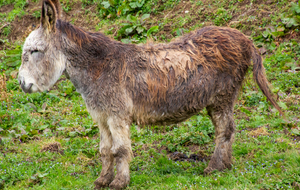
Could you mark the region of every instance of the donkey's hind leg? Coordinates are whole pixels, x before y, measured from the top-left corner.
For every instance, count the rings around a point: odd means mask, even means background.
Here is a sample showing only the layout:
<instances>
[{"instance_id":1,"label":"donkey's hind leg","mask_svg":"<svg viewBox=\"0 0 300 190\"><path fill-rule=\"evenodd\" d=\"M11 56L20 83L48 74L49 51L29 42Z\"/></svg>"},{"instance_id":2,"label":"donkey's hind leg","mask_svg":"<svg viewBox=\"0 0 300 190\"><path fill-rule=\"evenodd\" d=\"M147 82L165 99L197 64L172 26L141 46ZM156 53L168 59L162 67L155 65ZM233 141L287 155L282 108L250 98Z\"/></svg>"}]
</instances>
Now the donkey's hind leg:
<instances>
[{"instance_id":1,"label":"donkey's hind leg","mask_svg":"<svg viewBox=\"0 0 300 190\"><path fill-rule=\"evenodd\" d=\"M207 168L204 171L205 174L208 174L214 170L218 170L220 171L226 169L226 168L231 169L232 159L232 145L234 138L235 126L233 118L233 104L229 105L231 106L224 108L226 109L222 109L219 107L208 107L207 109L213 123L215 127L215 137L216 135L215 141L216 145L215 150L212 156Z\"/></svg>"},{"instance_id":2,"label":"donkey's hind leg","mask_svg":"<svg viewBox=\"0 0 300 190\"><path fill-rule=\"evenodd\" d=\"M129 165L130 162L132 157L131 142L130 137L130 124L129 120L123 119L116 117L112 117L108 119L108 124L112 135L113 143L112 147L111 149L115 159L117 173L115 179L111 182L112 183L108 186L113 189L122 189L126 187L129 183L130 182Z\"/></svg>"},{"instance_id":3,"label":"donkey's hind leg","mask_svg":"<svg viewBox=\"0 0 300 190\"><path fill-rule=\"evenodd\" d=\"M102 170L99 178L94 182L95 186L95 189L100 189L104 187L108 187L111 182L113 181L114 177L114 159L112 151L111 153L112 141L112 136L107 124L99 124L100 134L100 149L102 165Z\"/></svg>"}]
</instances>

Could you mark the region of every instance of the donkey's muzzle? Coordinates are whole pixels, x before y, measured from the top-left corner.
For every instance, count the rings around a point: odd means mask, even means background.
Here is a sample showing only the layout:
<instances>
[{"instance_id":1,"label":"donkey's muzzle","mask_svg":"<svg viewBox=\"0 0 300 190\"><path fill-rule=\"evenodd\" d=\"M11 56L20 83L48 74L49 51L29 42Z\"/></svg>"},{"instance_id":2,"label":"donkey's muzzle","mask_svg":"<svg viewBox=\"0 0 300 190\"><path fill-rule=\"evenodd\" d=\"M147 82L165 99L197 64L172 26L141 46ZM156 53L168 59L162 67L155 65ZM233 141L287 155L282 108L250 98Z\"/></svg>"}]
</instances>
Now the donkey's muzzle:
<instances>
[{"instance_id":1,"label":"donkey's muzzle","mask_svg":"<svg viewBox=\"0 0 300 190\"><path fill-rule=\"evenodd\" d=\"M27 85L26 86L25 81L21 82L20 80L19 83L21 86L22 90L26 93L31 93L31 88L33 84L34 83L30 83Z\"/></svg>"}]
</instances>

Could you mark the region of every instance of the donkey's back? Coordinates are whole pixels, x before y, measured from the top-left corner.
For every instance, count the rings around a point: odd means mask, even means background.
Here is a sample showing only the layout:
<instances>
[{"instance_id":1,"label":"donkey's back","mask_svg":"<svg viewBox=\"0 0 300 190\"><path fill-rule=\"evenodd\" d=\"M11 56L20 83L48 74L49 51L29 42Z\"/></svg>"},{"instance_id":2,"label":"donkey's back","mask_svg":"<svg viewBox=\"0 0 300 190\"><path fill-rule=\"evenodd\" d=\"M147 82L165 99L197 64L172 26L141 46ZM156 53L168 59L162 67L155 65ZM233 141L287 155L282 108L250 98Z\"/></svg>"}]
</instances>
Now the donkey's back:
<instances>
[{"instance_id":1,"label":"donkey's back","mask_svg":"<svg viewBox=\"0 0 300 190\"><path fill-rule=\"evenodd\" d=\"M144 45L135 57L129 56L127 61L129 64L123 73L127 73L131 76L125 76L126 82L126 89L132 100L133 104L133 116L134 120L141 124L166 124L177 123L184 120L197 113L205 107L212 107L217 104L220 109L228 109L235 99L248 68L251 63L252 53L255 50L251 41L238 31L230 28L211 27L207 27L191 33L169 44Z\"/></svg>"}]
</instances>

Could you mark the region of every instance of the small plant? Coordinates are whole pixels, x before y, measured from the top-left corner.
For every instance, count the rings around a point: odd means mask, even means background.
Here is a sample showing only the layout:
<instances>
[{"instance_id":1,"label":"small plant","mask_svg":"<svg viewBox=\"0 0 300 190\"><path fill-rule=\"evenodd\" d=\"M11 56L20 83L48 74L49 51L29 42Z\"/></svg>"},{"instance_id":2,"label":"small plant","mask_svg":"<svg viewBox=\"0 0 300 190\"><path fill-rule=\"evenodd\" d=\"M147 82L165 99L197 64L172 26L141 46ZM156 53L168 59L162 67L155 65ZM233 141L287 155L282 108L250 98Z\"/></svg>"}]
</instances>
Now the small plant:
<instances>
[{"instance_id":1,"label":"small plant","mask_svg":"<svg viewBox=\"0 0 300 190\"><path fill-rule=\"evenodd\" d=\"M15 17L18 16L20 18L26 14L26 13L23 9L19 8L17 8L8 13L7 17L7 21L10 22L14 21Z\"/></svg>"},{"instance_id":2,"label":"small plant","mask_svg":"<svg viewBox=\"0 0 300 190\"><path fill-rule=\"evenodd\" d=\"M232 13L231 15L228 11L223 8L219 8L216 13L216 16L214 20L215 25L220 26L220 25L224 25L226 23L232 18Z\"/></svg>"},{"instance_id":3,"label":"small plant","mask_svg":"<svg viewBox=\"0 0 300 190\"><path fill-rule=\"evenodd\" d=\"M8 36L11 32L11 26L10 25L6 27L5 26L2 30L2 34L5 36Z\"/></svg>"},{"instance_id":4,"label":"small plant","mask_svg":"<svg viewBox=\"0 0 300 190\"><path fill-rule=\"evenodd\" d=\"M292 14L288 15L288 16L285 14L282 15L282 21L285 25L285 26L289 28L294 27L296 27L300 25L300 0L299 0L297 4L295 3L291 3L291 6Z\"/></svg>"},{"instance_id":5,"label":"small plant","mask_svg":"<svg viewBox=\"0 0 300 190\"><path fill-rule=\"evenodd\" d=\"M75 88L73 84L72 85L71 81L67 80L63 81L62 81L58 87L60 91L62 96L72 96L75 90Z\"/></svg>"},{"instance_id":6,"label":"small plant","mask_svg":"<svg viewBox=\"0 0 300 190\"><path fill-rule=\"evenodd\" d=\"M67 14L71 9L71 5L69 1L70 0L68 0L63 4L62 8Z\"/></svg>"},{"instance_id":7,"label":"small plant","mask_svg":"<svg viewBox=\"0 0 300 190\"><path fill-rule=\"evenodd\" d=\"M184 28L177 28L172 31L176 32L176 36L183 36L184 34L184 33L188 32L188 30Z\"/></svg>"},{"instance_id":8,"label":"small plant","mask_svg":"<svg viewBox=\"0 0 300 190\"><path fill-rule=\"evenodd\" d=\"M41 16L41 10L38 10L34 11L35 12L31 15L34 16L36 18L40 18Z\"/></svg>"},{"instance_id":9,"label":"small plant","mask_svg":"<svg viewBox=\"0 0 300 190\"><path fill-rule=\"evenodd\" d=\"M201 1L197 1L196 4L198 6L202 6L203 4L204 3L200 0Z\"/></svg>"},{"instance_id":10,"label":"small plant","mask_svg":"<svg viewBox=\"0 0 300 190\"><path fill-rule=\"evenodd\" d=\"M145 20L149 18L150 16L150 14L145 14L138 18L139 14L139 12L136 16L130 15L128 15L126 19L127 19L128 23L121 23L122 27L119 31L117 37L118 38L124 38L120 40L125 43L130 43L130 42L134 43L145 42L147 38L151 36L151 34L158 31L158 26L155 26L151 27L148 31L144 25L145 24Z\"/></svg>"},{"instance_id":11,"label":"small plant","mask_svg":"<svg viewBox=\"0 0 300 190\"><path fill-rule=\"evenodd\" d=\"M17 8L24 9L24 7L28 5L28 1L20 0L16 0L15 3L14 8Z\"/></svg>"},{"instance_id":12,"label":"small plant","mask_svg":"<svg viewBox=\"0 0 300 190\"><path fill-rule=\"evenodd\" d=\"M117 16L125 15L129 13L133 13L138 11L141 10L142 6L145 4L146 0L127 0L123 1L119 0L110 0L106 1L103 1L100 6L100 12L99 10L100 16L110 18L114 18Z\"/></svg>"},{"instance_id":13,"label":"small plant","mask_svg":"<svg viewBox=\"0 0 300 190\"><path fill-rule=\"evenodd\" d=\"M271 54L265 58L265 67L269 72L269 76L270 78L274 78L278 79L274 81L274 83L282 92L289 93L294 92L292 93L298 94L300 91L299 87L300 85L300 74L299 69L300 71L299 62L300 52L300 48L297 41L292 41L288 43L281 43L279 47L278 46L276 50L274 50L272 54Z\"/></svg>"},{"instance_id":14,"label":"small plant","mask_svg":"<svg viewBox=\"0 0 300 190\"><path fill-rule=\"evenodd\" d=\"M272 27L268 27L263 33L262 31L262 34L258 36L253 38L256 41L265 43L269 43L273 41L278 37L281 37L287 34L285 32L285 27L283 26L279 26L276 28Z\"/></svg>"},{"instance_id":15,"label":"small plant","mask_svg":"<svg viewBox=\"0 0 300 190\"><path fill-rule=\"evenodd\" d=\"M22 47L20 46L16 46L15 49L9 50L4 50L0 51L1 60L0 65L0 70L1 72L5 71L6 74L10 74L10 72L14 70L18 67L19 67L21 63Z\"/></svg>"},{"instance_id":16,"label":"small plant","mask_svg":"<svg viewBox=\"0 0 300 190\"><path fill-rule=\"evenodd\" d=\"M90 5L94 3L98 3L93 1L95 0L81 0L83 8L84 7L88 5Z\"/></svg>"}]
</instances>

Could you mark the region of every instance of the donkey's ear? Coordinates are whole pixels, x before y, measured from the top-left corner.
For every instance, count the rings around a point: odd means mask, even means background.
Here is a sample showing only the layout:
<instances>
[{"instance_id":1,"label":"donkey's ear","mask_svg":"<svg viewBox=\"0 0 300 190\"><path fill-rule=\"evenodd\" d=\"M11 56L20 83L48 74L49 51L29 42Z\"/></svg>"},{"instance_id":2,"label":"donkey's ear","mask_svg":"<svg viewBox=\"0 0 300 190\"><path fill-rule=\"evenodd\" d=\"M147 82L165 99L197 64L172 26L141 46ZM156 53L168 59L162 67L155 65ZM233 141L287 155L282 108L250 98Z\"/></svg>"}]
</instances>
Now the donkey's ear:
<instances>
[{"instance_id":1,"label":"donkey's ear","mask_svg":"<svg viewBox=\"0 0 300 190\"><path fill-rule=\"evenodd\" d=\"M51 32L55 32L56 25L56 21L58 17L57 11L55 5L49 0L44 0L43 3L42 7L41 22L41 26L47 31Z\"/></svg>"},{"instance_id":2,"label":"donkey's ear","mask_svg":"<svg viewBox=\"0 0 300 190\"><path fill-rule=\"evenodd\" d=\"M51 0L51 1L55 7L56 9L56 14L57 12L56 16L57 14L57 19L60 19L61 15L61 6L59 0Z\"/></svg>"}]
</instances>

